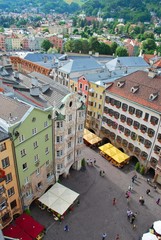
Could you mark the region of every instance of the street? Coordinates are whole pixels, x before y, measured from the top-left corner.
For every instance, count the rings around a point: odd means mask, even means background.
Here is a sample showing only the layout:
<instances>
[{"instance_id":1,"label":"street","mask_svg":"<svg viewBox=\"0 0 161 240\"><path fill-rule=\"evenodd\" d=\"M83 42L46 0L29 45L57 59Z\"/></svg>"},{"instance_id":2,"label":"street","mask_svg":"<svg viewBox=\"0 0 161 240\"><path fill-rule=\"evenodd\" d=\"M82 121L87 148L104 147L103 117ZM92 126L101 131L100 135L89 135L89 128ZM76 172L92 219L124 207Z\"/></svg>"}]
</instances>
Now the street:
<instances>
[{"instance_id":1,"label":"street","mask_svg":"<svg viewBox=\"0 0 161 240\"><path fill-rule=\"evenodd\" d=\"M149 228L155 220L161 220L161 206L157 205L156 202L157 198L160 197L160 188L157 193L156 191L146 183L146 178L139 174L138 175L136 183L133 183L133 190L128 204L124 194L128 190L128 186L132 183L131 178L134 174L134 169L130 164L125 166L123 169L119 169L113 166L106 160L93 150L85 146L83 152L85 159L96 159L96 166L87 166L85 171L79 171L71 170L69 178L65 179L61 179L60 183L79 193L80 195L80 202L79 206L75 206L74 210L65 216L65 218L61 223L54 221L52 214L45 210L43 211L36 207L31 206L31 212L32 216L46 227L46 234L43 240L97 240L102 239L102 233L107 233L106 240L115 240L117 234L119 234L120 240L138 240ZM132 223L131 225L127 218L127 209L131 209L133 212L137 212L137 215L135 223L136 227L134 230ZM139 196L143 196L145 200L145 205L141 206L139 203ZM99 174L100 169L105 171L105 176L101 177ZM69 232L64 232L64 227L67 223L69 227ZM147 188L150 188L151 192L149 197L146 193ZM116 198L116 205L112 206L113 198Z\"/></svg>"}]
</instances>

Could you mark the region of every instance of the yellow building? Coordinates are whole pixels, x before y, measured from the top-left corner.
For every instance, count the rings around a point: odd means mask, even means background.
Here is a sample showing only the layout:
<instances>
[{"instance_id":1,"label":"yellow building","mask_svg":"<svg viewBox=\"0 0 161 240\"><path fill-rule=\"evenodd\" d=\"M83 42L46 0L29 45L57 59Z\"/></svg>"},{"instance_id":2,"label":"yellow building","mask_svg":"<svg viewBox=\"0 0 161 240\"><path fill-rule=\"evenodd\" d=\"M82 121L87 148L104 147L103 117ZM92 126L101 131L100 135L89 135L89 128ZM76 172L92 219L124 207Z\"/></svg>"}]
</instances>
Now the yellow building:
<instances>
[{"instance_id":1,"label":"yellow building","mask_svg":"<svg viewBox=\"0 0 161 240\"><path fill-rule=\"evenodd\" d=\"M2 131L0 131L0 223L1 229L2 229L8 225L13 219L16 215L21 214L22 212L21 200L19 195L18 186L15 167L13 150L12 146L12 142L8 134Z\"/></svg>"},{"instance_id":2,"label":"yellow building","mask_svg":"<svg viewBox=\"0 0 161 240\"><path fill-rule=\"evenodd\" d=\"M86 127L91 130L97 135L99 135L101 127L103 111L104 96L103 98L105 87L103 86L95 84L97 83L91 82L89 84L88 100L87 109L86 123Z\"/></svg>"},{"instance_id":3,"label":"yellow building","mask_svg":"<svg viewBox=\"0 0 161 240\"><path fill-rule=\"evenodd\" d=\"M15 38L12 38L12 49L15 50L20 50L21 48L21 39L17 37L13 37Z\"/></svg>"}]
</instances>

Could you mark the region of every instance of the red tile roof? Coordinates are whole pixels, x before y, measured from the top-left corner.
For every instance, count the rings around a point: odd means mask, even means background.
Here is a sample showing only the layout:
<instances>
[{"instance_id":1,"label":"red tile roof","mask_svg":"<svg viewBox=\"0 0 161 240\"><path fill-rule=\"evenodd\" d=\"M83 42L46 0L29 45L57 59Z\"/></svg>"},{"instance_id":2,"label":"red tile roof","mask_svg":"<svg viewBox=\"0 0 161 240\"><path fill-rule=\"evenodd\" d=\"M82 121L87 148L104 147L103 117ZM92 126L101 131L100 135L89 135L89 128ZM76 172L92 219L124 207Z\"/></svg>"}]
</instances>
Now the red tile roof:
<instances>
[{"instance_id":1,"label":"red tile roof","mask_svg":"<svg viewBox=\"0 0 161 240\"><path fill-rule=\"evenodd\" d=\"M149 62L151 58L152 58L156 56L153 54L143 54L143 59L149 64L151 62Z\"/></svg>"},{"instance_id":2,"label":"red tile roof","mask_svg":"<svg viewBox=\"0 0 161 240\"><path fill-rule=\"evenodd\" d=\"M153 78L148 77L148 73L143 71L137 71L135 72L130 74L126 76L120 78L115 81L111 87L106 90L111 93L112 93L131 101L147 107L157 111L161 112L161 76L157 76ZM150 94L155 94L153 93L158 93L158 98L157 96L155 100L149 100ZM136 87L134 86L139 86L139 90L134 93L130 91L132 87ZM117 87L117 83L121 81L125 81L125 84L121 87Z\"/></svg>"},{"instance_id":3,"label":"red tile roof","mask_svg":"<svg viewBox=\"0 0 161 240\"><path fill-rule=\"evenodd\" d=\"M158 61L153 64L153 66L157 68L161 68L161 59L158 60Z\"/></svg>"}]
</instances>

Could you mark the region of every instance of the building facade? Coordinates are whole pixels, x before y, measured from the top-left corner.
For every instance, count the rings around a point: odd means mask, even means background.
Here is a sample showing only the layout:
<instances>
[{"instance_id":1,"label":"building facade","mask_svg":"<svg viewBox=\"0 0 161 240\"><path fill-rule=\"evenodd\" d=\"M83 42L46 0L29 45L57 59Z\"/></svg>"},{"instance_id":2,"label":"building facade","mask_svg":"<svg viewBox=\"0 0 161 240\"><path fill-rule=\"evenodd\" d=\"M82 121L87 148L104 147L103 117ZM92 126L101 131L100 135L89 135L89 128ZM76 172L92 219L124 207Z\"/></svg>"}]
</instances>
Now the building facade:
<instances>
[{"instance_id":1,"label":"building facade","mask_svg":"<svg viewBox=\"0 0 161 240\"><path fill-rule=\"evenodd\" d=\"M0 221L1 229L2 229L8 225L13 219L16 215L18 215L22 213L22 208L21 201L19 193L19 183L17 174L16 165L12 142L8 134L5 132L1 130L0 133Z\"/></svg>"}]
</instances>

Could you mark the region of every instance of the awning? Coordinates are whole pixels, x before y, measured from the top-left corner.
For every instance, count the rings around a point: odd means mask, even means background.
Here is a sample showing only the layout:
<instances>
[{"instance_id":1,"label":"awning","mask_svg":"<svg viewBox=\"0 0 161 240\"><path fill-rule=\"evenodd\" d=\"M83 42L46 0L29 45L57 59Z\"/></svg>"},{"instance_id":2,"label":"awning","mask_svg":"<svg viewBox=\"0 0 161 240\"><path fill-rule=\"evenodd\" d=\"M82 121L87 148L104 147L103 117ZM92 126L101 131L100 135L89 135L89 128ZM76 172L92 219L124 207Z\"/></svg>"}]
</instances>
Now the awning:
<instances>
[{"instance_id":1,"label":"awning","mask_svg":"<svg viewBox=\"0 0 161 240\"><path fill-rule=\"evenodd\" d=\"M43 195L38 199L41 202L46 206L53 210L61 215L63 215L66 211L74 202L77 198L78 198L79 194L72 190L58 183L56 183ZM50 200L47 198L50 197Z\"/></svg>"},{"instance_id":2,"label":"awning","mask_svg":"<svg viewBox=\"0 0 161 240\"><path fill-rule=\"evenodd\" d=\"M156 233L160 235L161 235L161 220L157 220L159 221L155 221L153 224L153 227Z\"/></svg>"},{"instance_id":3,"label":"awning","mask_svg":"<svg viewBox=\"0 0 161 240\"><path fill-rule=\"evenodd\" d=\"M95 134L86 129L84 129L84 132L83 139L88 142L88 143L92 145L97 143L101 141L102 139Z\"/></svg>"},{"instance_id":4,"label":"awning","mask_svg":"<svg viewBox=\"0 0 161 240\"><path fill-rule=\"evenodd\" d=\"M15 220L16 225L17 225L26 233L33 238L35 238L41 233L44 231L44 226L39 223L29 215L24 213L22 215Z\"/></svg>"},{"instance_id":5,"label":"awning","mask_svg":"<svg viewBox=\"0 0 161 240\"><path fill-rule=\"evenodd\" d=\"M158 240L158 238L153 234L149 232L144 234L143 233L142 240Z\"/></svg>"},{"instance_id":6,"label":"awning","mask_svg":"<svg viewBox=\"0 0 161 240\"><path fill-rule=\"evenodd\" d=\"M111 144L110 143L106 143L108 144L105 144L99 147L99 148L103 153L107 155L115 161L120 164L129 159L129 156L121 151Z\"/></svg>"},{"instance_id":7,"label":"awning","mask_svg":"<svg viewBox=\"0 0 161 240\"><path fill-rule=\"evenodd\" d=\"M8 237L15 238L23 240L32 240L32 238L17 225L13 224L10 224L10 225L6 227L6 228L2 230L4 236Z\"/></svg>"}]
</instances>

